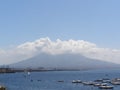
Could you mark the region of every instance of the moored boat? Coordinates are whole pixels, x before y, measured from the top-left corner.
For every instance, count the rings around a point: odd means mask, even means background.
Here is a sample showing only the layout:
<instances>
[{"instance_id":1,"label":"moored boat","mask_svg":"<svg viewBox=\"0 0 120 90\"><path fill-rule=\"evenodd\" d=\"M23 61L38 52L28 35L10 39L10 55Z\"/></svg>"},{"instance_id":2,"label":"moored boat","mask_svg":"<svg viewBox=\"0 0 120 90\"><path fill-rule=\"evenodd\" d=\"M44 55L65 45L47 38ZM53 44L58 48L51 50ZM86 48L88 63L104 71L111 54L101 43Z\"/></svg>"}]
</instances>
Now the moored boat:
<instances>
[{"instance_id":1,"label":"moored boat","mask_svg":"<svg viewBox=\"0 0 120 90\"><path fill-rule=\"evenodd\" d=\"M105 83L95 83L94 86L107 86L109 84Z\"/></svg>"},{"instance_id":2,"label":"moored boat","mask_svg":"<svg viewBox=\"0 0 120 90\"><path fill-rule=\"evenodd\" d=\"M104 86L103 85L98 87L101 89L113 89L115 87L111 86L108 85Z\"/></svg>"},{"instance_id":3,"label":"moored boat","mask_svg":"<svg viewBox=\"0 0 120 90\"><path fill-rule=\"evenodd\" d=\"M84 85L94 85L96 83L92 81L87 81L89 82L83 82Z\"/></svg>"},{"instance_id":4,"label":"moored boat","mask_svg":"<svg viewBox=\"0 0 120 90\"><path fill-rule=\"evenodd\" d=\"M111 84L116 85L120 85L120 81L111 81Z\"/></svg>"},{"instance_id":5,"label":"moored boat","mask_svg":"<svg viewBox=\"0 0 120 90\"><path fill-rule=\"evenodd\" d=\"M59 80L56 82L64 82L64 80Z\"/></svg>"},{"instance_id":6,"label":"moored boat","mask_svg":"<svg viewBox=\"0 0 120 90\"><path fill-rule=\"evenodd\" d=\"M80 80L73 80L72 83L82 83L82 81Z\"/></svg>"}]
</instances>

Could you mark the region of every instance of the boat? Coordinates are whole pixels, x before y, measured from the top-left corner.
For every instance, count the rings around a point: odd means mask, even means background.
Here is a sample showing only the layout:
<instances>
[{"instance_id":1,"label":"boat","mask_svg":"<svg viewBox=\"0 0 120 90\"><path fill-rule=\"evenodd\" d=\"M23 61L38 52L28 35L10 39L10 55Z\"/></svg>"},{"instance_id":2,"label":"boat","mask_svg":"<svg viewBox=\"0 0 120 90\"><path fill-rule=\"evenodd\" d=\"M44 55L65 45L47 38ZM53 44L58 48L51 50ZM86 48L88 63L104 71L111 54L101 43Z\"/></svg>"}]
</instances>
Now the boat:
<instances>
[{"instance_id":1,"label":"boat","mask_svg":"<svg viewBox=\"0 0 120 90\"><path fill-rule=\"evenodd\" d=\"M116 85L120 85L120 81L111 81L111 84Z\"/></svg>"},{"instance_id":2,"label":"boat","mask_svg":"<svg viewBox=\"0 0 120 90\"><path fill-rule=\"evenodd\" d=\"M120 85L120 78L116 78L112 80L111 83L111 84L116 85Z\"/></svg>"},{"instance_id":3,"label":"boat","mask_svg":"<svg viewBox=\"0 0 120 90\"><path fill-rule=\"evenodd\" d=\"M58 82L65 82L62 80L58 80Z\"/></svg>"},{"instance_id":4,"label":"boat","mask_svg":"<svg viewBox=\"0 0 120 90\"><path fill-rule=\"evenodd\" d=\"M96 79L98 80L94 80L94 82L103 82L103 79Z\"/></svg>"},{"instance_id":5,"label":"boat","mask_svg":"<svg viewBox=\"0 0 120 90\"><path fill-rule=\"evenodd\" d=\"M98 89L113 89L115 87L107 85L106 86L102 85L98 87L100 88Z\"/></svg>"},{"instance_id":6,"label":"boat","mask_svg":"<svg viewBox=\"0 0 120 90\"><path fill-rule=\"evenodd\" d=\"M82 81L80 80L73 80L72 83L82 83Z\"/></svg>"},{"instance_id":7,"label":"boat","mask_svg":"<svg viewBox=\"0 0 120 90\"><path fill-rule=\"evenodd\" d=\"M110 83L112 81L108 78L105 78L101 79L93 80L96 82L108 83Z\"/></svg>"},{"instance_id":8,"label":"boat","mask_svg":"<svg viewBox=\"0 0 120 90\"><path fill-rule=\"evenodd\" d=\"M84 85L93 85L97 82L89 81L87 82L83 82Z\"/></svg>"},{"instance_id":9,"label":"boat","mask_svg":"<svg viewBox=\"0 0 120 90\"><path fill-rule=\"evenodd\" d=\"M105 83L94 83L94 86L107 86L109 84Z\"/></svg>"},{"instance_id":10,"label":"boat","mask_svg":"<svg viewBox=\"0 0 120 90\"><path fill-rule=\"evenodd\" d=\"M116 78L111 81L120 81L120 78Z\"/></svg>"},{"instance_id":11,"label":"boat","mask_svg":"<svg viewBox=\"0 0 120 90\"><path fill-rule=\"evenodd\" d=\"M101 83L95 83L94 86L101 86Z\"/></svg>"},{"instance_id":12,"label":"boat","mask_svg":"<svg viewBox=\"0 0 120 90\"><path fill-rule=\"evenodd\" d=\"M26 73L29 75L32 73L28 72Z\"/></svg>"}]
</instances>

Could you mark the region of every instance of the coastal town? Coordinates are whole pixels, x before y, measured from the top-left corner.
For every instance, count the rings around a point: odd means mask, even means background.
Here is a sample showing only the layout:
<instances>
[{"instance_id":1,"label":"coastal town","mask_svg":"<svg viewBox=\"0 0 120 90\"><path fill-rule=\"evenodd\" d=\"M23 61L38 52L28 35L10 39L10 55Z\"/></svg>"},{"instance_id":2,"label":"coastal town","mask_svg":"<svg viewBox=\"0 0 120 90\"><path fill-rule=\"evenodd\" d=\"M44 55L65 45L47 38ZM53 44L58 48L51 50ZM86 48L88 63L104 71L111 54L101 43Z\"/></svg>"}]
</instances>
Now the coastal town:
<instances>
[{"instance_id":1,"label":"coastal town","mask_svg":"<svg viewBox=\"0 0 120 90\"><path fill-rule=\"evenodd\" d=\"M48 71L48 70L41 67L42 68L33 68L35 69L29 68L16 68L4 67L0 67L0 73L9 73L22 72L33 72L37 71L35 72L44 71Z\"/></svg>"}]
</instances>

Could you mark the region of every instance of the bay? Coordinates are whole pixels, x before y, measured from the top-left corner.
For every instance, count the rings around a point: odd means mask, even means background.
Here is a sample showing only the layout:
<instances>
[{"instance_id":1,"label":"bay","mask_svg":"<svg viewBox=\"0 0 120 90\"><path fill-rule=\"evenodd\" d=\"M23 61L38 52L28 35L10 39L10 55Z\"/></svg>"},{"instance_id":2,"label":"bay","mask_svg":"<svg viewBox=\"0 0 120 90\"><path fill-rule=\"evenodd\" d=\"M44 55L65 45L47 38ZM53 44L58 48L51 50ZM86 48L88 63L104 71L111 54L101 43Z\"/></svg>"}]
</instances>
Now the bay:
<instances>
[{"instance_id":1,"label":"bay","mask_svg":"<svg viewBox=\"0 0 120 90\"><path fill-rule=\"evenodd\" d=\"M97 79L106 78L112 79L116 78L120 78L120 69L108 69L106 70L95 70L79 71L55 71L39 72L31 72L29 75L26 73L25 72L19 73L0 74L0 84L6 86L7 88L7 90L99 90L99 88L98 87L90 86L88 84L88 86L81 84L74 84L73 85L72 80L77 80L79 79L83 81L93 81ZM114 90L120 90L120 86L118 85L114 85ZM63 81L64 82L59 82L59 81Z\"/></svg>"}]
</instances>

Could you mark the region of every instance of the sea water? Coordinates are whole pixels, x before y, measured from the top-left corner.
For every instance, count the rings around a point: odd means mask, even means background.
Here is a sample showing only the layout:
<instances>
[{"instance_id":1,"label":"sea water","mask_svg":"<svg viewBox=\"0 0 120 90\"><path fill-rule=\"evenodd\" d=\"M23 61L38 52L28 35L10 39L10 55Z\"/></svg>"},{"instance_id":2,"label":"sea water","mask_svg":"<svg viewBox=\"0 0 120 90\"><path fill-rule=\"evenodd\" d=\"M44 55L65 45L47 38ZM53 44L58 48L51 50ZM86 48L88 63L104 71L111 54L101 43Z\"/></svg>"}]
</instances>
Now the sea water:
<instances>
[{"instance_id":1,"label":"sea water","mask_svg":"<svg viewBox=\"0 0 120 90\"><path fill-rule=\"evenodd\" d=\"M32 72L28 75L27 73L18 73L0 74L0 84L6 86L7 88L7 90L101 90L97 87L87 85L79 84L74 84L73 85L72 80L79 80L77 79L84 81L93 81L97 79L106 78L112 79L116 78L120 78L120 69L111 69L107 70L95 70L79 71L54 71L38 72ZM120 85L115 85L114 88L114 90L120 90ZM60 81L62 80L65 82L57 82Z\"/></svg>"}]
</instances>

